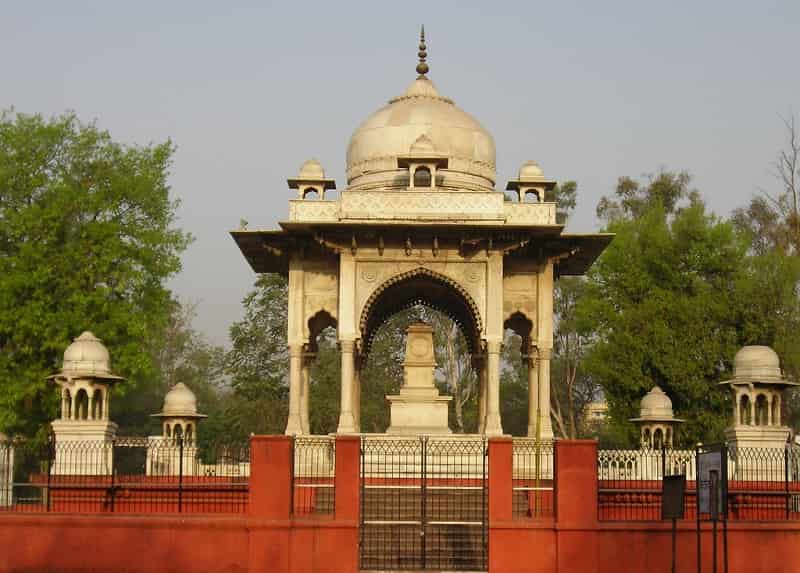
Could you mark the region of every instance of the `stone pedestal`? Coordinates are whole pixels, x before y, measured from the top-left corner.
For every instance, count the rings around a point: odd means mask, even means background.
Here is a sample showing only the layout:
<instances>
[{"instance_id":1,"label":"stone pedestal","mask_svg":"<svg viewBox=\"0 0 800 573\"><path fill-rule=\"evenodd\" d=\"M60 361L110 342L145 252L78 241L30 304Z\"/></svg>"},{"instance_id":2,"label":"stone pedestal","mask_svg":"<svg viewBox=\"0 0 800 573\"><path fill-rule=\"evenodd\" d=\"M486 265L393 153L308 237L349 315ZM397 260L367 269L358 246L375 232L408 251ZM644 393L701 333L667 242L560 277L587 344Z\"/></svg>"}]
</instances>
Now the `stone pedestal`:
<instances>
[{"instance_id":1,"label":"stone pedestal","mask_svg":"<svg viewBox=\"0 0 800 573\"><path fill-rule=\"evenodd\" d=\"M726 428L724 434L727 442L731 447L740 448L777 449L783 449L785 446L789 437L790 429L784 426L769 426L739 425L732 427Z\"/></svg>"},{"instance_id":2,"label":"stone pedestal","mask_svg":"<svg viewBox=\"0 0 800 573\"><path fill-rule=\"evenodd\" d=\"M390 402L391 424L386 433L393 434L451 434L448 424L448 403L453 397L439 395L434 383L434 370L436 366L433 343L433 330L428 324L416 323L409 326L407 333L406 352L404 364L404 382L399 394L385 397Z\"/></svg>"}]
</instances>

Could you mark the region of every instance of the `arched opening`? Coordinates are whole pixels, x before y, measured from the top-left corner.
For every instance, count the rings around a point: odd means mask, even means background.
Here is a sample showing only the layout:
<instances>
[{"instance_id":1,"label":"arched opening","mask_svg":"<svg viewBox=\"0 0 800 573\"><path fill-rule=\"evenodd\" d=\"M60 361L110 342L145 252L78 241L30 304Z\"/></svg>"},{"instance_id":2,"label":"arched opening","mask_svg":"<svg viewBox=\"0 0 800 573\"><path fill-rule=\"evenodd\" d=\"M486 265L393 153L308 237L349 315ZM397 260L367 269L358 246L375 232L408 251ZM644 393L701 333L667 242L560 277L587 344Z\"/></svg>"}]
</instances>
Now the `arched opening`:
<instances>
[{"instance_id":1,"label":"arched opening","mask_svg":"<svg viewBox=\"0 0 800 573\"><path fill-rule=\"evenodd\" d=\"M413 177L413 187L432 187L432 181L431 172L429 168L422 166L415 169Z\"/></svg>"},{"instance_id":2,"label":"arched opening","mask_svg":"<svg viewBox=\"0 0 800 573\"><path fill-rule=\"evenodd\" d=\"M318 189L313 187L309 187L304 190L303 195L303 200L315 200L320 198L320 193Z\"/></svg>"},{"instance_id":3,"label":"arched opening","mask_svg":"<svg viewBox=\"0 0 800 573\"><path fill-rule=\"evenodd\" d=\"M664 439L663 432L661 428L656 428L653 433L653 442L652 444L654 449L661 449L664 444Z\"/></svg>"},{"instance_id":4,"label":"arched opening","mask_svg":"<svg viewBox=\"0 0 800 573\"><path fill-rule=\"evenodd\" d=\"M666 433L665 444L667 447L671 447L673 442L672 430L668 427L666 430Z\"/></svg>"},{"instance_id":5,"label":"arched opening","mask_svg":"<svg viewBox=\"0 0 800 573\"><path fill-rule=\"evenodd\" d=\"M420 268L388 279L375 291L365 303L359 324L362 337L362 346L358 364L361 387L360 407L361 430L367 432L384 432L390 423L389 408L385 396L398 393L402 382L406 329L413 322L421 321L433 327L434 345L437 367L433 378L440 394L451 394L449 422L453 432L476 432L478 428L478 373L474 369L475 359L480 353L481 318L475 303L462 287L453 280L428 269Z\"/></svg>"},{"instance_id":6,"label":"arched opening","mask_svg":"<svg viewBox=\"0 0 800 573\"><path fill-rule=\"evenodd\" d=\"M538 191L533 189L525 190L523 201L527 203L537 203L541 202L540 195Z\"/></svg>"},{"instance_id":7,"label":"arched opening","mask_svg":"<svg viewBox=\"0 0 800 573\"><path fill-rule=\"evenodd\" d=\"M103 415L103 399L102 392L97 388L93 393L91 403L91 416L93 420L98 420L102 419Z\"/></svg>"},{"instance_id":8,"label":"arched opening","mask_svg":"<svg viewBox=\"0 0 800 573\"><path fill-rule=\"evenodd\" d=\"M164 435L166 438L170 438L171 436L171 428L170 424L166 423L164 427Z\"/></svg>"},{"instance_id":9,"label":"arched opening","mask_svg":"<svg viewBox=\"0 0 800 573\"><path fill-rule=\"evenodd\" d=\"M504 432L517 436L527 436L529 431L531 408L534 415L540 410L536 407L540 392L535 394L531 391L538 389L538 383L531 384L531 376L537 374L531 370L536 364L530 355L530 342L533 325L531 320L521 312L517 311L510 315L504 322L504 334L503 357L501 364L500 387L500 409ZM549 410L544 414L549 414Z\"/></svg>"},{"instance_id":10,"label":"arched opening","mask_svg":"<svg viewBox=\"0 0 800 573\"><path fill-rule=\"evenodd\" d=\"M747 394L743 394L740 398L739 414L740 424L745 425L749 425L752 423L751 416L750 398Z\"/></svg>"},{"instance_id":11,"label":"arched opening","mask_svg":"<svg viewBox=\"0 0 800 573\"><path fill-rule=\"evenodd\" d=\"M187 424L185 436L185 439L186 443L191 445L193 443L194 435L193 424Z\"/></svg>"},{"instance_id":12,"label":"arched opening","mask_svg":"<svg viewBox=\"0 0 800 573\"><path fill-rule=\"evenodd\" d=\"M177 423L176 423L173 428L173 435L176 440L182 439L183 435L183 428L181 424Z\"/></svg>"},{"instance_id":13,"label":"arched opening","mask_svg":"<svg viewBox=\"0 0 800 573\"><path fill-rule=\"evenodd\" d=\"M642 436L642 442L644 447L648 448L652 448L652 440L651 433L649 428L644 428Z\"/></svg>"},{"instance_id":14,"label":"arched opening","mask_svg":"<svg viewBox=\"0 0 800 573\"><path fill-rule=\"evenodd\" d=\"M75 402L75 419L80 420L87 420L89 413L89 398L85 389L81 389L76 393Z\"/></svg>"},{"instance_id":15,"label":"arched opening","mask_svg":"<svg viewBox=\"0 0 800 573\"><path fill-rule=\"evenodd\" d=\"M759 426L764 426L768 425L768 404L766 396L762 394L759 394L756 399L755 406L755 419L756 417L755 424Z\"/></svg>"},{"instance_id":16,"label":"arched opening","mask_svg":"<svg viewBox=\"0 0 800 573\"><path fill-rule=\"evenodd\" d=\"M304 357L301 402L301 420L304 431L317 435L324 435L336 431L339 417L338 408L332 406L339 404L341 392L341 364L337 344L336 320L326 311L319 311L308 320L309 340L307 351Z\"/></svg>"}]
</instances>

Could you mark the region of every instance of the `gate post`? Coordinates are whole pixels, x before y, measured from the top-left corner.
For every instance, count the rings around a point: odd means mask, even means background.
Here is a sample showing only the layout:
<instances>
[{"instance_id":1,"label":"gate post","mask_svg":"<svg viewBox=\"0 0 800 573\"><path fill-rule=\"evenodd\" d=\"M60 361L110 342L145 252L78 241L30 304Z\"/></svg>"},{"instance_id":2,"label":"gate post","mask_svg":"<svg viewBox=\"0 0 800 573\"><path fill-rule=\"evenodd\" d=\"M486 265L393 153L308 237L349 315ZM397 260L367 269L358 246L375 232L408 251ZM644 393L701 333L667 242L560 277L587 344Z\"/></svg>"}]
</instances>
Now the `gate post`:
<instances>
[{"instance_id":1,"label":"gate post","mask_svg":"<svg viewBox=\"0 0 800 573\"><path fill-rule=\"evenodd\" d=\"M597 440L557 440L555 446L556 478L556 514L558 534L557 562L559 572L594 571L597 567L597 510L598 490L597 467Z\"/></svg>"},{"instance_id":2,"label":"gate post","mask_svg":"<svg viewBox=\"0 0 800 573\"><path fill-rule=\"evenodd\" d=\"M276 520L288 520L291 513L291 494L292 480L291 471L293 459L292 450L292 437L280 435L254 436L250 438L251 450L251 455L249 495L249 514L254 517Z\"/></svg>"},{"instance_id":3,"label":"gate post","mask_svg":"<svg viewBox=\"0 0 800 573\"><path fill-rule=\"evenodd\" d=\"M490 530L493 522L507 522L512 520L512 492L513 462L513 443L511 437L494 437L489 439L489 464L488 479L489 509L489 522Z\"/></svg>"},{"instance_id":4,"label":"gate post","mask_svg":"<svg viewBox=\"0 0 800 573\"><path fill-rule=\"evenodd\" d=\"M360 498L360 452L361 444L359 435L341 435L336 437L335 456L335 520L359 520Z\"/></svg>"}]
</instances>

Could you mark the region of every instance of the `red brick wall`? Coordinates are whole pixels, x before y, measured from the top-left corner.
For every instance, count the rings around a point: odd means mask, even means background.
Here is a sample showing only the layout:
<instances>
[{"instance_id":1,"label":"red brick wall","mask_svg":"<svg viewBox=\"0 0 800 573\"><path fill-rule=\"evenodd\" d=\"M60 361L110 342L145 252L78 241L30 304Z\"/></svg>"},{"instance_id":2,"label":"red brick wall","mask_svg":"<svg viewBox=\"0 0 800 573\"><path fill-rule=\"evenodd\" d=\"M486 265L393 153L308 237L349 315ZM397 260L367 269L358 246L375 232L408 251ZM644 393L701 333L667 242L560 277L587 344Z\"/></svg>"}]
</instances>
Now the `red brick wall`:
<instances>
[{"instance_id":1,"label":"red brick wall","mask_svg":"<svg viewBox=\"0 0 800 573\"><path fill-rule=\"evenodd\" d=\"M290 498L291 442L283 436L252 438L249 514L236 516L162 515L142 516L57 514L36 515L0 514L0 572L118 571L131 572L196 572L355 573L358 569L359 447L357 438L340 437L337 442L335 515L330 519L296 518L291 515ZM562 441L555 446L557 486L554 519L514 521L512 517L512 445L508 439L490 440L489 466L490 571L499 573L530 572L563 573L667 573L670 569L670 525L665 523L599 523L597 519L596 443L589 441ZM800 573L800 523L737 523L729 525L729 571L733 573ZM693 522L679 524L678 543L678 572L696 572L696 540ZM711 539L706 527L703 536L703 571L711 572Z\"/></svg>"}]
</instances>

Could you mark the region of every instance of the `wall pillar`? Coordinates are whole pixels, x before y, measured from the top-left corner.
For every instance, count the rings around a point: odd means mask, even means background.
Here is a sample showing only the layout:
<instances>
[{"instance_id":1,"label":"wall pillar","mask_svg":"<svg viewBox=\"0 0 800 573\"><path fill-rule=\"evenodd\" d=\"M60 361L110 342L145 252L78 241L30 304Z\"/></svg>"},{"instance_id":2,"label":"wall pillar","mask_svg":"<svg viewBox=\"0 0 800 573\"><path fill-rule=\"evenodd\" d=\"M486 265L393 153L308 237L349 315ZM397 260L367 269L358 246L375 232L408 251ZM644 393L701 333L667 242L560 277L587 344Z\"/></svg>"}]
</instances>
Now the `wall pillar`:
<instances>
[{"instance_id":1,"label":"wall pillar","mask_svg":"<svg viewBox=\"0 0 800 573\"><path fill-rule=\"evenodd\" d=\"M361 444L359 436L336 436L335 474L336 485L335 504L335 520L348 520L357 523L359 518L360 504L360 450ZM357 560L357 548L354 548L356 553Z\"/></svg>"},{"instance_id":2,"label":"wall pillar","mask_svg":"<svg viewBox=\"0 0 800 573\"><path fill-rule=\"evenodd\" d=\"M340 340L341 366L341 399L339 424L337 429L337 433L355 433L356 429L352 406L353 400L354 368L354 350L355 344L353 340Z\"/></svg>"},{"instance_id":3,"label":"wall pillar","mask_svg":"<svg viewBox=\"0 0 800 573\"><path fill-rule=\"evenodd\" d=\"M540 402L538 360L538 348L532 346L529 350L528 367L528 429L527 433L529 437L537 437L537 420L541 420L540 406ZM541 434L541 424L538 428L540 437Z\"/></svg>"},{"instance_id":4,"label":"wall pillar","mask_svg":"<svg viewBox=\"0 0 800 573\"><path fill-rule=\"evenodd\" d=\"M301 414L303 365L303 344L289 344L289 412L285 434L290 435L302 435L303 431L301 418Z\"/></svg>"},{"instance_id":5,"label":"wall pillar","mask_svg":"<svg viewBox=\"0 0 800 573\"><path fill-rule=\"evenodd\" d=\"M503 432L499 408L500 357L500 353L502 344L500 341L487 341L487 355L486 368L487 392L486 419L484 431L485 435L502 435Z\"/></svg>"},{"instance_id":6,"label":"wall pillar","mask_svg":"<svg viewBox=\"0 0 800 573\"><path fill-rule=\"evenodd\" d=\"M488 488L489 503L488 508L489 525L491 529L492 522L508 522L512 520L512 500L513 490L512 486L513 468L513 440L509 437L493 437L488 440L489 455Z\"/></svg>"},{"instance_id":7,"label":"wall pillar","mask_svg":"<svg viewBox=\"0 0 800 573\"><path fill-rule=\"evenodd\" d=\"M597 509L598 490L597 473L597 442L593 440L560 440L555 443L556 498L556 509L558 536L557 561L559 572L586 571L594 571L598 570Z\"/></svg>"},{"instance_id":8,"label":"wall pillar","mask_svg":"<svg viewBox=\"0 0 800 573\"><path fill-rule=\"evenodd\" d=\"M251 451L249 501L249 513L253 517L275 520L284 520L289 519L291 512L291 471L293 460L292 438L287 436L253 436L250 440Z\"/></svg>"}]
</instances>

